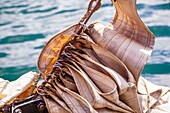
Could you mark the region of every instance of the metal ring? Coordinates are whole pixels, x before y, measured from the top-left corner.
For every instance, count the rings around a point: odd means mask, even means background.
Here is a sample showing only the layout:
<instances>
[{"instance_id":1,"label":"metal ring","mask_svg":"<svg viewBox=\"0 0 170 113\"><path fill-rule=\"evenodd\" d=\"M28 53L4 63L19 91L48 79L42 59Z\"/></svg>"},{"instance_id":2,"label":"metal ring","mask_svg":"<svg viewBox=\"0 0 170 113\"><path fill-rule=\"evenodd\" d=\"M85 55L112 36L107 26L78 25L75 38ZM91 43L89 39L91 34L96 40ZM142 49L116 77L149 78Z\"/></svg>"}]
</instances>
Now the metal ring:
<instances>
[{"instance_id":1,"label":"metal ring","mask_svg":"<svg viewBox=\"0 0 170 113\"><path fill-rule=\"evenodd\" d=\"M40 91L38 90L43 91L45 90L41 89L38 87L36 91L37 93L38 94L42 96L48 95L47 94L43 94L39 92Z\"/></svg>"},{"instance_id":2,"label":"metal ring","mask_svg":"<svg viewBox=\"0 0 170 113\"><path fill-rule=\"evenodd\" d=\"M79 23L83 28L85 32L86 29L89 30L88 26L82 22L79 22Z\"/></svg>"},{"instance_id":3,"label":"metal ring","mask_svg":"<svg viewBox=\"0 0 170 113\"><path fill-rule=\"evenodd\" d=\"M71 57L71 54L67 52L64 51L63 55L69 58Z\"/></svg>"},{"instance_id":4,"label":"metal ring","mask_svg":"<svg viewBox=\"0 0 170 113\"><path fill-rule=\"evenodd\" d=\"M80 25L85 28L88 28L88 26L82 22L79 22Z\"/></svg>"},{"instance_id":5,"label":"metal ring","mask_svg":"<svg viewBox=\"0 0 170 113\"><path fill-rule=\"evenodd\" d=\"M70 48L76 49L75 45L74 47L71 43L68 44L72 47Z\"/></svg>"},{"instance_id":6,"label":"metal ring","mask_svg":"<svg viewBox=\"0 0 170 113\"><path fill-rule=\"evenodd\" d=\"M62 62L64 60L61 58L56 61L58 62Z\"/></svg>"},{"instance_id":7,"label":"metal ring","mask_svg":"<svg viewBox=\"0 0 170 113\"><path fill-rule=\"evenodd\" d=\"M62 66L62 64L58 62L52 66L54 67L52 68L56 67L57 68L61 66Z\"/></svg>"},{"instance_id":8,"label":"metal ring","mask_svg":"<svg viewBox=\"0 0 170 113\"><path fill-rule=\"evenodd\" d=\"M68 48L76 49L75 45L74 47L70 42L69 45L65 46L64 50L65 49L66 50Z\"/></svg>"},{"instance_id":9,"label":"metal ring","mask_svg":"<svg viewBox=\"0 0 170 113\"><path fill-rule=\"evenodd\" d=\"M62 70L60 66L56 65L56 67L54 68L60 69L60 73L62 73Z\"/></svg>"}]
</instances>

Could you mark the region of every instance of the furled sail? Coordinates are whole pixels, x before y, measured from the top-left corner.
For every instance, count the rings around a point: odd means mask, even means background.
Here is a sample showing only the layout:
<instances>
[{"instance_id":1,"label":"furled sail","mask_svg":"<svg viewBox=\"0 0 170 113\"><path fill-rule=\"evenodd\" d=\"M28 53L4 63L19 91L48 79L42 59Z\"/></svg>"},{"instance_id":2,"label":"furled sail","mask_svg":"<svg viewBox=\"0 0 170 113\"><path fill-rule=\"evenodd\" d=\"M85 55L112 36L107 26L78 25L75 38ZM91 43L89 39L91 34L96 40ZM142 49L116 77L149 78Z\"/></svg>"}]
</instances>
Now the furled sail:
<instances>
[{"instance_id":1,"label":"furled sail","mask_svg":"<svg viewBox=\"0 0 170 113\"><path fill-rule=\"evenodd\" d=\"M94 23L90 25L88 31L87 30L88 35L92 38L95 43L104 48L105 48L118 57L124 63L134 76L136 80L137 81L144 66L153 49L155 38L154 36L147 27L143 23L138 15L136 8L136 0L111 0L114 5L116 9L116 14L114 18L111 23L107 26L105 26L100 23Z\"/></svg>"}]
</instances>

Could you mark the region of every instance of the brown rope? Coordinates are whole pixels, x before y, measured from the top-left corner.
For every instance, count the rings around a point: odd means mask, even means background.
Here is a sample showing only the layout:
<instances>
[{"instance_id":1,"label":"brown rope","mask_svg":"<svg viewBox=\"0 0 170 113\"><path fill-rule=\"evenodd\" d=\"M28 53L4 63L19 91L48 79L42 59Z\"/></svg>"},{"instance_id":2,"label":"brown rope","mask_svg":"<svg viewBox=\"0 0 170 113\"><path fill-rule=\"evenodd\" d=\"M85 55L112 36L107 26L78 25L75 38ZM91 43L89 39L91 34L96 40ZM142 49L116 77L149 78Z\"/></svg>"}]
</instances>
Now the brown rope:
<instances>
[{"instance_id":1,"label":"brown rope","mask_svg":"<svg viewBox=\"0 0 170 113\"><path fill-rule=\"evenodd\" d=\"M89 4L86 12L82 19L79 21L81 22L85 24L86 24L94 12L95 12L100 8L101 4L101 0L91 0ZM96 2L96 6L95 4L94 8L92 7L95 2Z\"/></svg>"},{"instance_id":2,"label":"brown rope","mask_svg":"<svg viewBox=\"0 0 170 113\"><path fill-rule=\"evenodd\" d=\"M90 18L94 12L95 12L100 8L101 4L101 0L91 0L88 6L88 8L86 12L82 18L82 19L78 22L85 26ZM78 35L82 32L83 26L81 26L77 32L76 34L78 34ZM93 7L92 7L94 3L95 3L94 9Z\"/></svg>"}]
</instances>

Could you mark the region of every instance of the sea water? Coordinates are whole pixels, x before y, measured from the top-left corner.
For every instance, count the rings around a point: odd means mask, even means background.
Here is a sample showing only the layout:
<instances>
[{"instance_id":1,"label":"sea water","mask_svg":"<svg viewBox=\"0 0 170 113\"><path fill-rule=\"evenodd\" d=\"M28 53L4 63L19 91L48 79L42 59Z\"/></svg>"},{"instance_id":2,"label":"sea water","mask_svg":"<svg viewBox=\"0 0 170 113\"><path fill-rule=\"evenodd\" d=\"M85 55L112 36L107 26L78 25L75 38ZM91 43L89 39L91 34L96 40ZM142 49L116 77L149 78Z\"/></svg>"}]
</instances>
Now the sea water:
<instances>
[{"instance_id":1,"label":"sea water","mask_svg":"<svg viewBox=\"0 0 170 113\"><path fill-rule=\"evenodd\" d=\"M58 32L63 29L79 21L85 12L87 8L89 0L26 0L0 0L0 77L11 81L16 79L23 74L29 71L33 71L38 72L37 67L37 61L39 54L46 42ZM141 75L147 79L157 84L165 85L170 86L170 0L137 0L137 6L138 12L140 16L143 21L149 28L153 32L156 37L156 41L153 52L147 63L144 68ZM94 14L90 21L91 22L97 21L101 22L106 25L113 19L115 13L115 9L110 1L111 0L102 0L102 5L99 11Z\"/></svg>"}]
</instances>

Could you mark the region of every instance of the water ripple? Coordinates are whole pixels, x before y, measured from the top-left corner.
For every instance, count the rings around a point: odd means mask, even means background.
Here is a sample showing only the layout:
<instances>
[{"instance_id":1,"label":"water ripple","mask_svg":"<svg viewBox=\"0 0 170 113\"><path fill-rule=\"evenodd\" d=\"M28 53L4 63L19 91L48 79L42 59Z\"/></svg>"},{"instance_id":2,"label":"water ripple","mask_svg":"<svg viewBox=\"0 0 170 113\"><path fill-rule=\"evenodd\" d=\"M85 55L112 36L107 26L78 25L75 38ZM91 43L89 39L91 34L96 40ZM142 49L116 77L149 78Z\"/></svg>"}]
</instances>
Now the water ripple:
<instances>
[{"instance_id":1,"label":"water ripple","mask_svg":"<svg viewBox=\"0 0 170 113\"><path fill-rule=\"evenodd\" d=\"M165 4L154 5L150 6L150 8L155 10L159 10L163 9L164 10L170 10L170 3L163 3Z\"/></svg>"},{"instance_id":2,"label":"water ripple","mask_svg":"<svg viewBox=\"0 0 170 113\"><path fill-rule=\"evenodd\" d=\"M170 31L170 26L164 26L166 25L162 26L149 26L149 28L153 33L156 37L161 37L165 36L165 37L169 36L170 38L170 32L166 32L169 31Z\"/></svg>"},{"instance_id":3,"label":"water ripple","mask_svg":"<svg viewBox=\"0 0 170 113\"><path fill-rule=\"evenodd\" d=\"M52 11L57 9L57 7L51 7L53 8L49 8L42 10L35 10L29 11L29 9L25 9L20 12L24 14L36 13L34 14L39 13L43 13ZM31 7L31 9L32 9L32 8Z\"/></svg>"},{"instance_id":4,"label":"water ripple","mask_svg":"<svg viewBox=\"0 0 170 113\"><path fill-rule=\"evenodd\" d=\"M71 12L72 13L79 10L80 9L69 9L65 10L61 10L53 13L53 14L42 16L40 16L34 19L39 19L46 18L52 16L59 15L57 14L70 13Z\"/></svg>"},{"instance_id":5,"label":"water ripple","mask_svg":"<svg viewBox=\"0 0 170 113\"><path fill-rule=\"evenodd\" d=\"M1 12L3 10L9 9L13 9L14 7L14 9L19 8L28 7L30 5L18 5L14 6L4 6L0 7Z\"/></svg>"},{"instance_id":6,"label":"water ripple","mask_svg":"<svg viewBox=\"0 0 170 113\"><path fill-rule=\"evenodd\" d=\"M23 35L9 36L4 38L0 40L0 44L7 44L14 43L18 43L22 42L35 40L40 38L44 38L44 35L42 34L25 34L27 35Z\"/></svg>"},{"instance_id":7,"label":"water ripple","mask_svg":"<svg viewBox=\"0 0 170 113\"><path fill-rule=\"evenodd\" d=\"M6 53L0 52L0 58L2 58L8 56L8 54Z\"/></svg>"},{"instance_id":8,"label":"water ripple","mask_svg":"<svg viewBox=\"0 0 170 113\"><path fill-rule=\"evenodd\" d=\"M13 22L3 22L5 23L0 23L0 26L4 26L12 23Z\"/></svg>"}]
</instances>

